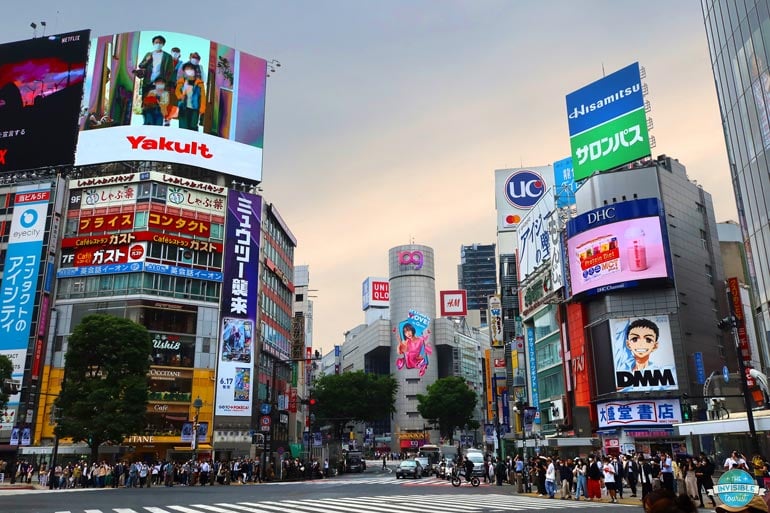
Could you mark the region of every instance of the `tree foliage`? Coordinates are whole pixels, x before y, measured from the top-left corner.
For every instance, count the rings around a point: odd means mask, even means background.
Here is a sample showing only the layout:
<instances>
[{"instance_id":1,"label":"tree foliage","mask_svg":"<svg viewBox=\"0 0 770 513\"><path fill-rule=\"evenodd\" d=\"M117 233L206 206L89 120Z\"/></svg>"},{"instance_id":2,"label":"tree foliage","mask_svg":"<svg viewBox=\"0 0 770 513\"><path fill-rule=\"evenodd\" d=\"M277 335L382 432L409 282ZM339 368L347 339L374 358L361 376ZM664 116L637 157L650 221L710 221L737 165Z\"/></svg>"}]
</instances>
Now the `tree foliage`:
<instances>
[{"instance_id":1,"label":"tree foliage","mask_svg":"<svg viewBox=\"0 0 770 513\"><path fill-rule=\"evenodd\" d=\"M0 385L2 385L7 380L12 379L13 367L12 361L5 355L0 355ZM9 398L9 394L5 392L4 387L0 386L0 407L0 411L6 408Z\"/></svg>"},{"instance_id":2,"label":"tree foliage","mask_svg":"<svg viewBox=\"0 0 770 513\"><path fill-rule=\"evenodd\" d=\"M396 380L390 375L375 375L357 371L322 376L315 382L312 395L316 400L316 404L313 408L315 417L315 426L332 425L337 436L341 435L346 424L353 422L372 422L388 419L395 411L395 397L398 387Z\"/></svg>"},{"instance_id":3,"label":"tree foliage","mask_svg":"<svg viewBox=\"0 0 770 513\"><path fill-rule=\"evenodd\" d=\"M473 430L479 427L479 423L472 418L478 401L478 397L475 391L471 389L461 377L454 376L439 379L427 387L427 394L417 394L418 404L417 410L426 420L435 421L438 425L441 436L451 440L455 428L462 428L466 425Z\"/></svg>"},{"instance_id":4,"label":"tree foliage","mask_svg":"<svg viewBox=\"0 0 770 513\"><path fill-rule=\"evenodd\" d=\"M151 337L146 328L130 320L102 314L85 316L69 338L62 389L54 405L61 409L61 419L56 428L56 434L61 437L70 437L75 441L86 441L91 448L92 462L96 459L99 445L106 442L121 443L126 436L140 432L146 424L145 418L148 396L148 377L151 349Z\"/></svg>"}]
</instances>

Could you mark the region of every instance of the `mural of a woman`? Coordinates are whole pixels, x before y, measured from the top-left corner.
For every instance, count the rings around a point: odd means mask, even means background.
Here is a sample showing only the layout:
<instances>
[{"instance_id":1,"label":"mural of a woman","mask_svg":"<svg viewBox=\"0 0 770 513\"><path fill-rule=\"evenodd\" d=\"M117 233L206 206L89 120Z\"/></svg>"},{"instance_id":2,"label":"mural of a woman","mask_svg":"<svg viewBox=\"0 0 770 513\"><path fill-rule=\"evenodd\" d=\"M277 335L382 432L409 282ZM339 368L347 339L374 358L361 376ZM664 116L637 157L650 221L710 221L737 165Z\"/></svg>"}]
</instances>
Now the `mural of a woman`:
<instances>
[{"instance_id":1,"label":"mural of a woman","mask_svg":"<svg viewBox=\"0 0 770 513\"><path fill-rule=\"evenodd\" d=\"M401 335L397 351L399 356L396 365L399 370L404 368L411 369L418 368L420 377L424 375L429 363L429 357L432 353L432 349L428 343L428 339L430 334L430 330L424 330L418 337L416 328L410 322L405 322L401 327Z\"/></svg>"}]
</instances>

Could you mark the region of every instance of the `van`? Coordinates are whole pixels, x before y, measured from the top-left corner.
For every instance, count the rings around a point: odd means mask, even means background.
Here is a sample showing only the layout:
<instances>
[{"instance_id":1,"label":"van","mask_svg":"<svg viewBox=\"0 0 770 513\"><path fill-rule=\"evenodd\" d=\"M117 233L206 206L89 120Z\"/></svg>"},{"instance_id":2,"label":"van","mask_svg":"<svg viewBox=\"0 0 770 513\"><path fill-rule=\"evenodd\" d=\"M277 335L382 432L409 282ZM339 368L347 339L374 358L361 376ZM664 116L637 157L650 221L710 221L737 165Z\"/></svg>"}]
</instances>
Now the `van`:
<instances>
[{"instance_id":1,"label":"van","mask_svg":"<svg viewBox=\"0 0 770 513\"><path fill-rule=\"evenodd\" d=\"M473 476L482 477L486 474L486 466L483 453L480 451L474 451L468 450L465 455L468 459L474 463L473 473L472 471Z\"/></svg>"}]
</instances>

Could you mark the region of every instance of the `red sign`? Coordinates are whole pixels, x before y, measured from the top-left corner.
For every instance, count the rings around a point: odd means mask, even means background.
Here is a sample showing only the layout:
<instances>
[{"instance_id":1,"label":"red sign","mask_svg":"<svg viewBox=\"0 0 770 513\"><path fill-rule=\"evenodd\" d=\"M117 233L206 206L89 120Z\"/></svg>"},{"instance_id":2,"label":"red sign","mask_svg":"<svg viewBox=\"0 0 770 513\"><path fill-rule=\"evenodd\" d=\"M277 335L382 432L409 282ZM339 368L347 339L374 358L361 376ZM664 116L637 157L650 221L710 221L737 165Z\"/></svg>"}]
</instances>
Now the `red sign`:
<instances>
[{"instance_id":1,"label":"red sign","mask_svg":"<svg viewBox=\"0 0 770 513\"><path fill-rule=\"evenodd\" d=\"M139 231L129 234L114 234L94 236L73 237L62 239L62 248L78 248L92 246L97 246L102 247L111 245L126 244L136 241L148 241L177 246L195 251L203 251L213 253L222 253L222 244L206 240L190 239L190 238L147 231Z\"/></svg>"},{"instance_id":2,"label":"red sign","mask_svg":"<svg viewBox=\"0 0 770 513\"><path fill-rule=\"evenodd\" d=\"M107 232L108 231L129 230L134 228L134 213L122 213L120 214L112 214L80 217L79 233Z\"/></svg>"},{"instance_id":3,"label":"red sign","mask_svg":"<svg viewBox=\"0 0 770 513\"><path fill-rule=\"evenodd\" d=\"M749 365L751 360L751 351L746 330L743 308L741 297L741 288L738 280L735 276L727 279L732 303L732 308L735 316L738 322L738 328L737 328L739 343L739 348L744 361L745 365Z\"/></svg>"},{"instance_id":4,"label":"red sign","mask_svg":"<svg viewBox=\"0 0 770 513\"><path fill-rule=\"evenodd\" d=\"M297 411L297 392L296 388L292 388L290 392L289 403L289 412L292 413L296 413Z\"/></svg>"},{"instance_id":5,"label":"red sign","mask_svg":"<svg viewBox=\"0 0 770 513\"><path fill-rule=\"evenodd\" d=\"M465 316L467 315L467 292L464 290L450 290L446 291L440 291L440 301L441 305L440 314L442 317Z\"/></svg>"},{"instance_id":6,"label":"red sign","mask_svg":"<svg viewBox=\"0 0 770 513\"><path fill-rule=\"evenodd\" d=\"M76 250L73 261L74 267L124 263L144 261L145 249L143 243L137 243L130 245L122 245L111 247L87 247Z\"/></svg>"},{"instance_id":7,"label":"red sign","mask_svg":"<svg viewBox=\"0 0 770 513\"><path fill-rule=\"evenodd\" d=\"M154 228L158 228L166 231L186 233L192 235L210 237L210 223L207 221L203 221L165 213L149 212L148 226Z\"/></svg>"}]
</instances>

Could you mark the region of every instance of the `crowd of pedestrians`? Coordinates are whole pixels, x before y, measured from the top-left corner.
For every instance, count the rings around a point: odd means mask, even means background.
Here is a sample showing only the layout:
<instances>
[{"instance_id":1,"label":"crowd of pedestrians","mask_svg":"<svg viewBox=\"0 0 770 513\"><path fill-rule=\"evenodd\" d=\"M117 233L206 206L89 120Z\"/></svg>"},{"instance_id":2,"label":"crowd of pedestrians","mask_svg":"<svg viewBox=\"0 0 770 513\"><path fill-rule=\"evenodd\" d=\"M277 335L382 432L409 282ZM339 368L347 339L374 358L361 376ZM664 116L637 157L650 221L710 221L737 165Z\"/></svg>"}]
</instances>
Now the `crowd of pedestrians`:
<instances>
[{"instance_id":1,"label":"crowd of pedestrians","mask_svg":"<svg viewBox=\"0 0 770 513\"><path fill-rule=\"evenodd\" d=\"M539 496L554 499L600 501L615 503L624 498L638 498L641 502L650 493L661 489L685 495L700 507L704 507L704 498L715 505L714 499L706 492L714 487L713 475L715 471L715 463L703 452L697 457L675 457L663 451L652 457L642 454L611 455L591 454L586 457L535 456L527 459L520 456L508 457L503 461L489 455L485 461L484 481L501 486L506 483L515 486L517 493L535 493ZM762 487L770 466L757 455L753 464L749 464L735 453L725 462L724 469L743 468L753 473Z\"/></svg>"}]
</instances>

